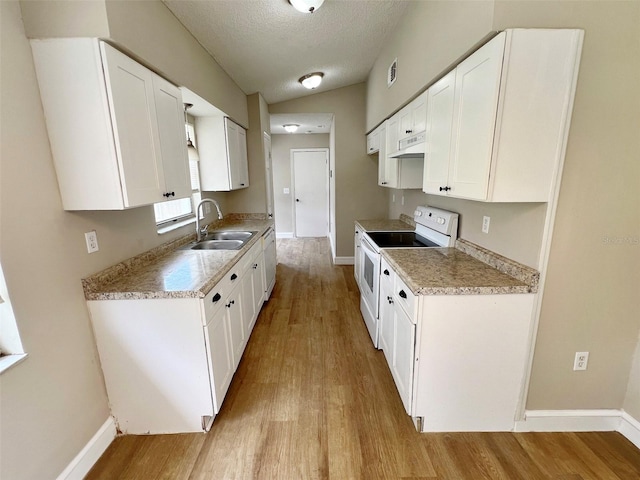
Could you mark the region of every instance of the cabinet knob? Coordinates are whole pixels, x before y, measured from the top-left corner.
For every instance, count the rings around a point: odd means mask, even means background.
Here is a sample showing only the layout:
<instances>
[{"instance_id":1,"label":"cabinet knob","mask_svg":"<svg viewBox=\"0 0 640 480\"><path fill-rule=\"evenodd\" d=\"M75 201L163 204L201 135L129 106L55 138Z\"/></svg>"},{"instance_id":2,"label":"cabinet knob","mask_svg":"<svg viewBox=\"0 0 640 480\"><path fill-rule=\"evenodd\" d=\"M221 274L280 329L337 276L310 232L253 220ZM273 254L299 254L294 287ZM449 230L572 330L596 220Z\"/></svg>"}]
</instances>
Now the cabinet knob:
<instances>
[{"instance_id":1,"label":"cabinet knob","mask_svg":"<svg viewBox=\"0 0 640 480\"><path fill-rule=\"evenodd\" d=\"M216 293L212 299L212 303L215 303L221 299L221 297L220 293Z\"/></svg>"},{"instance_id":2,"label":"cabinet knob","mask_svg":"<svg viewBox=\"0 0 640 480\"><path fill-rule=\"evenodd\" d=\"M233 305L236 303L234 302L236 301L232 300L225 306L228 308L229 308Z\"/></svg>"},{"instance_id":3,"label":"cabinet knob","mask_svg":"<svg viewBox=\"0 0 640 480\"><path fill-rule=\"evenodd\" d=\"M399 295L401 298L405 299L407 298L407 294L403 291L405 290L400 290Z\"/></svg>"},{"instance_id":4,"label":"cabinet knob","mask_svg":"<svg viewBox=\"0 0 640 480\"><path fill-rule=\"evenodd\" d=\"M236 279L237 279L237 273L236 275L235 273L231 275L230 279L233 281Z\"/></svg>"},{"instance_id":5,"label":"cabinet knob","mask_svg":"<svg viewBox=\"0 0 640 480\"><path fill-rule=\"evenodd\" d=\"M388 276L389 274L390 276L390 271L389 273L388 269L385 269L383 272L384 274Z\"/></svg>"},{"instance_id":6,"label":"cabinet knob","mask_svg":"<svg viewBox=\"0 0 640 480\"><path fill-rule=\"evenodd\" d=\"M391 296L387 296L387 299L389 304L393 304L393 300Z\"/></svg>"},{"instance_id":7,"label":"cabinet knob","mask_svg":"<svg viewBox=\"0 0 640 480\"><path fill-rule=\"evenodd\" d=\"M408 134L412 133L412 130L405 130L405 133Z\"/></svg>"},{"instance_id":8,"label":"cabinet knob","mask_svg":"<svg viewBox=\"0 0 640 480\"><path fill-rule=\"evenodd\" d=\"M380 183L383 185L385 185L389 182L384 181Z\"/></svg>"},{"instance_id":9,"label":"cabinet knob","mask_svg":"<svg viewBox=\"0 0 640 480\"><path fill-rule=\"evenodd\" d=\"M296 197L296 202L300 202L301 201L297 198Z\"/></svg>"},{"instance_id":10,"label":"cabinet knob","mask_svg":"<svg viewBox=\"0 0 640 480\"><path fill-rule=\"evenodd\" d=\"M253 265L253 269L257 269L258 265L259 264L255 263Z\"/></svg>"},{"instance_id":11,"label":"cabinet knob","mask_svg":"<svg viewBox=\"0 0 640 480\"><path fill-rule=\"evenodd\" d=\"M167 192L162 195L167 198L168 198L172 196L175 196L175 192Z\"/></svg>"},{"instance_id":12,"label":"cabinet knob","mask_svg":"<svg viewBox=\"0 0 640 480\"><path fill-rule=\"evenodd\" d=\"M240 186L245 186L245 183L240 183Z\"/></svg>"},{"instance_id":13,"label":"cabinet knob","mask_svg":"<svg viewBox=\"0 0 640 480\"><path fill-rule=\"evenodd\" d=\"M441 191L445 191L446 192L450 190L451 190L451 188L447 186L443 187L439 187L440 192Z\"/></svg>"}]
</instances>

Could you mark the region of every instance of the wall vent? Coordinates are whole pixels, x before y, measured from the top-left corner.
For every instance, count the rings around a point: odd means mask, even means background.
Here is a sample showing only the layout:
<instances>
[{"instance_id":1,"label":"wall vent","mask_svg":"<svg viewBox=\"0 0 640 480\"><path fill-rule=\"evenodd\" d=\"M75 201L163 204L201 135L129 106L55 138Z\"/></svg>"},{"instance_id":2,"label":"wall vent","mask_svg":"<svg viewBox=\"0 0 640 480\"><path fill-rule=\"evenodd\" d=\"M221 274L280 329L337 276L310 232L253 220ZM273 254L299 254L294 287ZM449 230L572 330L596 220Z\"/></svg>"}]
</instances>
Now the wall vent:
<instances>
[{"instance_id":1,"label":"wall vent","mask_svg":"<svg viewBox=\"0 0 640 480\"><path fill-rule=\"evenodd\" d=\"M397 59L396 57L389 67L388 72L387 79L387 83L388 87L390 87L395 83L397 76Z\"/></svg>"}]
</instances>

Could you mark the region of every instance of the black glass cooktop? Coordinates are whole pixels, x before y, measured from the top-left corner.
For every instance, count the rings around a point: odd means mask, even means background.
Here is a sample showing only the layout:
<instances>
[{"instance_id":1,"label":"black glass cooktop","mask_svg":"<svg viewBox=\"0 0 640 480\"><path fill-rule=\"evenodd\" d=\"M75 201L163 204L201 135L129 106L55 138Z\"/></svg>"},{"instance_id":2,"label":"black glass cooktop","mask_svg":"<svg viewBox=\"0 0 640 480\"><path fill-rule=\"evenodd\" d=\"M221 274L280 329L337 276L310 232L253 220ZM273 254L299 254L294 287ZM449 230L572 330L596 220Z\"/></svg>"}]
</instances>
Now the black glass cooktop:
<instances>
[{"instance_id":1,"label":"black glass cooktop","mask_svg":"<svg viewBox=\"0 0 640 480\"><path fill-rule=\"evenodd\" d=\"M413 248L430 247L440 247L437 244L413 232L367 232L367 234L376 244L380 248L394 248L409 247Z\"/></svg>"}]
</instances>

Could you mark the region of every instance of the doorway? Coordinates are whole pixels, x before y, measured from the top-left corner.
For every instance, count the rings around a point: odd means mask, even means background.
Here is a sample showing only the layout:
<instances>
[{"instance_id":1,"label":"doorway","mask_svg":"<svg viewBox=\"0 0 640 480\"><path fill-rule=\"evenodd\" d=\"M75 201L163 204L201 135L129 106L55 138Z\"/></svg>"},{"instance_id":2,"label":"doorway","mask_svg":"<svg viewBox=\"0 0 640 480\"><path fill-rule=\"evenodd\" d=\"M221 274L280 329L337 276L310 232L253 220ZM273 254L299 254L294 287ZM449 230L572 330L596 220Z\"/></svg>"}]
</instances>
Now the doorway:
<instances>
[{"instance_id":1,"label":"doorway","mask_svg":"<svg viewBox=\"0 0 640 480\"><path fill-rule=\"evenodd\" d=\"M292 149L291 153L294 223L294 237L327 237L329 232L329 148L313 148L311 149Z\"/></svg>"}]
</instances>

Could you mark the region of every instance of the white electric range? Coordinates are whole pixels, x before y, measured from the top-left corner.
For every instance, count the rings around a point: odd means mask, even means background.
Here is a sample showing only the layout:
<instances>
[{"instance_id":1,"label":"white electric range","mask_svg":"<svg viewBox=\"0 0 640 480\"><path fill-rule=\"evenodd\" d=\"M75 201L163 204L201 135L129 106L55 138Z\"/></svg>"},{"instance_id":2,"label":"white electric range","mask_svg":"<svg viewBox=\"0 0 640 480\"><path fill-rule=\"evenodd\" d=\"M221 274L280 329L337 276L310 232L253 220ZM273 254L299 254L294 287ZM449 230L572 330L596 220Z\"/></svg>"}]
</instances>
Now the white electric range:
<instances>
[{"instance_id":1,"label":"white electric range","mask_svg":"<svg viewBox=\"0 0 640 480\"><path fill-rule=\"evenodd\" d=\"M458 214L453 212L425 206L418 206L414 213L415 230L399 231L368 231L363 233L361 241L362 257L359 263L359 271L361 297L360 308L366 325L375 347L379 349L379 286L380 264L380 250L388 248L424 248L453 247L457 238Z\"/></svg>"}]
</instances>

